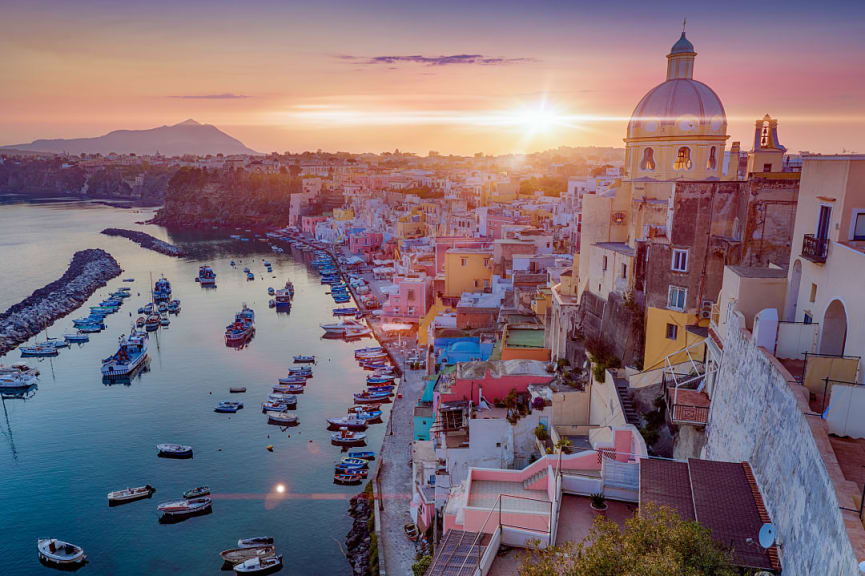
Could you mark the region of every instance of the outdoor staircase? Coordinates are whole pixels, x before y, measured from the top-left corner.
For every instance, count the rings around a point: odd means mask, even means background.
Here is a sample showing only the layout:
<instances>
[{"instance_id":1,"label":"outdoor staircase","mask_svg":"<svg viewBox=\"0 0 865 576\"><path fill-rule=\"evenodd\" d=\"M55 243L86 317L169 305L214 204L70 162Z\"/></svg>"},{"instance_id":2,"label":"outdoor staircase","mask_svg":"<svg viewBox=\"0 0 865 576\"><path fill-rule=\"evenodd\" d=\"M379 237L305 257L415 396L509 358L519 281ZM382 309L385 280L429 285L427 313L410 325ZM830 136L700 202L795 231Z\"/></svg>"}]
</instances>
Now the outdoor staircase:
<instances>
[{"instance_id":1,"label":"outdoor staircase","mask_svg":"<svg viewBox=\"0 0 865 576\"><path fill-rule=\"evenodd\" d=\"M627 423L639 427L641 423L641 419L635 408L629 389L628 381L625 379L616 377L614 380L616 389Z\"/></svg>"},{"instance_id":2,"label":"outdoor staircase","mask_svg":"<svg viewBox=\"0 0 865 576\"><path fill-rule=\"evenodd\" d=\"M547 476L549 470L545 467L539 471L534 474L522 482L523 488L526 489L532 489L531 486L543 478Z\"/></svg>"}]
</instances>

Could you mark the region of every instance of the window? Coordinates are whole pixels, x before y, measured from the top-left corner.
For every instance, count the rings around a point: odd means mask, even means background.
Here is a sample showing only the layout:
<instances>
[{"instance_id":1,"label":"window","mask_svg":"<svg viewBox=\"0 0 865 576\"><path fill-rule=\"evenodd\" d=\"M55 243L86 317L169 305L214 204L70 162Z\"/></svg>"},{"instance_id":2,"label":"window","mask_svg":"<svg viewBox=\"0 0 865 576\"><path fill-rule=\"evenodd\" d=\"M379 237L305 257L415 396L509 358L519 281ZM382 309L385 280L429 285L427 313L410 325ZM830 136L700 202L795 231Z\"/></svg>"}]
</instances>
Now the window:
<instances>
[{"instance_id":1,"label":"window","mask_svg":"<svg viewBox=\"0 0 865 576\"><path fill-rule=\"evenodd\" d=\"M622 263L622 268L621 277L623 278L627 278L627 264Z\"/></svg>"},{"instance_id":2,"label":"window","mask_svg":"<svg viewBox=\"0 0 865 576\"><path fill-rule=\"evenodd\" d=\"M468 260L467 258L461 258L461 266L465 267L466 265L467 267Z\"/></svg>"},{"instance_id":3,"label":"window","mask_svg":"<svg viewBox=\"0 0 865 576\"><path fill-rule=\"evenodd\" d=\"M709 156L707 162L707 170L715 170L717 166L716 147L714 146L710 148Z\"/></svg>"},{"instance_id":4,"label":"window","mask_svg":"<svg viewBox=\"0 0 865 576\"><path fill-rule=\"evenodd\" d=\"M679 311L684 311L686 304L687 289L671 285L668 289L668 308Z\"/></svg>"},{"instance_id":5,"label":"window","mask_svg":"<svg viewBox=\"0 0 865 576\"><path fill-rule=\"evenodd\" d=\"M820 205L819 209L818 222L816 234L816 238L819 240L824 240L828 238L832 207L825 205Z\"/></svg>"},{"instance_id":6,"label":"window","mask_svg":"<svg viewBox=\"0 0 865 576\"><path fill-rule=\"evenodd\" d=\"M857 213L859 214L854 214L853 235L853 240L865 240L865 211Z\"/></svg>"},{"instance_id":7,"label":"window","mask_svg":"<svg viewBox=\"0 0 865 576\"><path fill-rule=\"evenodd\" d=\"M652 148L645 148L643 151L643 155L640 164L640 169L646 171L654 171L655 169L654 152Z\"/></svg>"},{"instance_id":8,"label":"window","mask_svg":"<svg viewBox=\"0 0 865 576\"><path fill-rule=\"evenodd\" d=\"M687 272L688 268L688 249L673 249L672 264L672 270L679 272Z\"/></svg>"},{"instance_id":9,"label":"window","mask_svg":"<svg viewBox=\"0 0 865 576\"><path fill-rule=\"evenodd\" d=\"M474 280L474 287L477 288L479 287L479 283L478 280Z\"/></svg>"},{"instance_id":10,"label":"window","mask_svg":"<svg viewBox=\"0 0 865 576\"><path fill-rule=\"evenodd\" d=\"M811 287L809 301L813 303L816 301L817 289L817 285L813 283L812 282Z\"/></svg>"},{"instance_id":11,"label":"window","mask_svg":"<svg viewBox=\"0 0 865 576\"><path fill-rule=\"evenodd\" d=\"M677 340L677 336L678 326L675 324L666 323L666 338L672 340Z\"/></svg>"},{"instance_id":12,"label":"window","mask_svg":"<svg viewBox=\"0 0 865 576\"><path fill-rule=\"evenodd\" d=\"M770 163L764 163L763 168L763 172L771 172L772 170L772 164Z\"/></svg>"},{"instance_id":13,"label":"window","mask_svg":"<svg viewBox=\"0 0 865 576\"><path fill-rule=\"evenodd\" d=\"M690 148L683 146L678 149L677 156L673 166L674 170L683 171L687 170L691 170L692 164L690 152Z\"/></svg>"},{"instance_id":14,"label":"window","mask_svg":"<svg viewBox=\"0 0 865 576\"><path fill-rule=\"evenodd\" d=\"M803 321L804 324L809 324L809 325L813 323L813 318L809 312L805 312L804 314Z\"/></svg>"},{"instance_id":15,"label":"window","mask_svg":"<svg viewBox=\"0 0 865 576\"><path fill-rule=\"evenodd\" d=\"M484 279L483 282L483 287L485 288L489 288L490 286L490 282L488 279Z\"/></svg>"},{"instance_id":16,"label":"window","mask_svg":"<svg viewBox=\"0 0 865 576\"><path fill-rule=\"evenodd\" d=\"M602 265L602 270L605 271L608 269L608 258L607 256L603 256Z\"/></svg>"}]
</instances>

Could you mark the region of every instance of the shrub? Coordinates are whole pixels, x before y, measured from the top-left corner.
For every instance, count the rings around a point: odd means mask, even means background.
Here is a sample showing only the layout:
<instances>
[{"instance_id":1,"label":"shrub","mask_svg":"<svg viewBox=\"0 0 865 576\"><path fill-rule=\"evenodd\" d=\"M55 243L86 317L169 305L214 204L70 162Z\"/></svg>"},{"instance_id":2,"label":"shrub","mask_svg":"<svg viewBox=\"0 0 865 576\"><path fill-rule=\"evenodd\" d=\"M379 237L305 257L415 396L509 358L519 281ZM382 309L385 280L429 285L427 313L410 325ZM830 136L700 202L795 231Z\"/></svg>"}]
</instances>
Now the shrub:
<instances>
[{"instance_id":1,"label":"shrub","mask_svg":"<svg viewBox=\"0 0 865 576\"><path fill-rule=\"evenodd\" d=\"M545 407L545 403L544 399L538 396L533 399L532 404L532 408L536 410L542 411Z\"/></svg>"},{"instance_id":2,"label":"shrub","mask_svg":"<svg viewBox=\"0 0 865 576\"><path fill-rule=\"evenodd\" d=\"M414 576L422 576L425 574L432 562L432 556L428 555L424 555L412 565L412 571Z\"/></svg>"}]
</instances>

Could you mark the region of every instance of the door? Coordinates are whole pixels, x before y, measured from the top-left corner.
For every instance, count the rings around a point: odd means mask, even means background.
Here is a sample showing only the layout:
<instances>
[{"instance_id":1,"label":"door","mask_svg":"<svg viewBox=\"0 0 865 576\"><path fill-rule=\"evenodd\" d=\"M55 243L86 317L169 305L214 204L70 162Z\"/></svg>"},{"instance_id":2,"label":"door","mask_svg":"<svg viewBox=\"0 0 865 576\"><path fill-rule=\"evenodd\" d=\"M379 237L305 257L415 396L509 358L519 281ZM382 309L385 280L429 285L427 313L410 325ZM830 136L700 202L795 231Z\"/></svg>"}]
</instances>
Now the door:
<instances>
[{"instance_id":1,"label":"door","mask_svg":"<svg viewBox=\"0 0 865 576\"><path fill-rule=\"evenodd\" d=\"M830 220L831 216L831 207L825 205L821 205L818 220L816 236L816 240L824 240L828 238Z\"/></svg>"}]
</instances>

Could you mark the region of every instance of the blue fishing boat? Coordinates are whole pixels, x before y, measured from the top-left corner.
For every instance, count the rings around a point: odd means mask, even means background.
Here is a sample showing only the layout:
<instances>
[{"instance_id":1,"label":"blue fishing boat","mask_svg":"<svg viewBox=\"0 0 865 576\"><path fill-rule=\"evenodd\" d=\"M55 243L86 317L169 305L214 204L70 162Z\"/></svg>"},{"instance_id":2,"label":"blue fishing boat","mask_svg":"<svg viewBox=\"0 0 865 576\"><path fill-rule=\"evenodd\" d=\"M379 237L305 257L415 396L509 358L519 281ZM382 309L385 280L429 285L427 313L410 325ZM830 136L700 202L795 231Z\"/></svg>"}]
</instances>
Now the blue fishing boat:
<instances>
[{"instance_id":1,"label":"blue fishing boat","mask_svg":"<svg viewBox=\"0 0 865 576\"><path fill-rule=\"evenodd\" d=\"M354 307L346 307L342 308L334 308L332 311L334 316L355 316L358 312L358 308Z\"/></svg>"},{"instance_id":2,"label":"blue fishing boat","mask_svg":"<svg viewBox=\"0 0 865 576\"><path fill-rule=\"evenodd\" d=\"M131 374L143 364L147 357L147 348L148 338L147 333L134 330L129 336L120 336L118 351L113 355L103 360L101 370L104 377L114 377L127 376Z\"/></svg>"},{"instance_id":3,"label":"blue fishing boat","mask_svg":"<svg viewBox=\"0 0 865 576\"><path fill-rule=\"evenodd\" d=\"M293 357L294 363L315 363L315 355L296 355Z\"/></svg>"},{"instance_id":4,"label":"blue fishing boat","mask_svg":"<svg viewBox=\"0 0 865 576\"><path fill-rule=\"evenodd\" d=\"M171 299L171 286L169 281L165 278L161 276L154 285L153 296L155 301L167 301Z\"/></svg>"},{"instance_id":5,"label":"blue fishing boat","mask_svg":"<svg viewBox=\"0 0 865 576\"><path fill-rule=\"evenodd\" d=\"M357 458L371 461L375 459L375 451L348 451L348 458Z\"/></svg>"}]
</instances>

